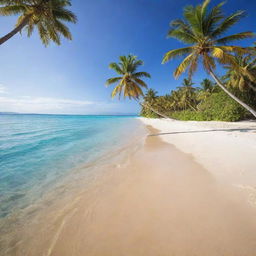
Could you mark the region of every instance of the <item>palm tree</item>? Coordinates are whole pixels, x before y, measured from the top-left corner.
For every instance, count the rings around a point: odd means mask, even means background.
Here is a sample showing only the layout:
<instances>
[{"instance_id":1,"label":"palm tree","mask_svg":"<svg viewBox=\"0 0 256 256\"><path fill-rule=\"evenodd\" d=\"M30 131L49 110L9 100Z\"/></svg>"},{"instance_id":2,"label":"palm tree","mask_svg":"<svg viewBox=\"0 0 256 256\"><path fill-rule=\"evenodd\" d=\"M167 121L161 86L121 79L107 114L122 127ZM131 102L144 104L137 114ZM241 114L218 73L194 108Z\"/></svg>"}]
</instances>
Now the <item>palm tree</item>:
<instances>
[{"instance_id":1,"label":"palm tree","mask_svg":"<svg viewBox=\"0 0 256 256\"><path fill-rule=\"evenodd\" d=\"M62 22L69 22L76 23L77 19L74 13L73 13L65 7L71 6L71 1L67 0L0 0L0 14L5 16L14 15L20 14L15 28L11 32L0 38L0 45L4 43L11 38L16 34L23 31L23 29L26 29L28 37L31 35L35 27L37 28L41 39L44 45L48 45L51 40L60 46L60 37L63 36L71 41L72 36L67 26Z\"/></svg>"},{"instance_id":2,"label":"palm tree","mask_svg":"<svg viewBox=\"0 0 256 256\"><path fill-rule=\"evenodd\" d=\"M201 83L201 88L199 88L198 94L197 98L199 99L197 100L203 101L207 98L213 93L216 91L216 88L212 81L208 79L204 79Z\"/></svg>"},{"instance_id":3,"label":"palm tree","mask_svg":"<svg viewBox=\"0 0 256 256\"><path fill-rule=\"evenodd\" d=\"M178 87L178 90L180 94L180 103L179 101L180 107L181 105L183 109L187 109L188 107L196 111L196 107L195 109L196 103L196 93L195 95L196 90L197 89L192 86L194 84L190 78L186 79L185 77L184 79L181 87Z\"/></svg>"},{"instance_id":4,"label":"palm tree","mask_svg":"<svg viewBox=\"0 0 256 256\"><path fill-rule=\"evenodd\" d=\"M141 96L145 96L142 89L147 87L146 83L141 79L142 77L151 78L150 74L146 72L136 72L139 66L143 65L143 61L137 59L137 56L131 55L126 56L119 56L119 63L110 63L109 68L114 70L119 76L117 77L109 78L106 82L106 86L117 83L117 85L114 89L111 94L112 98L118 95L120 100L122 94L124 98L128 97L130 99L135 99L141 105L148 108L152 111L163 117L169 118L155 110L147 104L139 102L140 97Z\"/></svg>"},{"instance_id":5,"label":"palm tree","mask_svg":"<svg viewBox=\"0 0 256 256\"><path fill-rule=\"evenodd\" d=\"M171 108L175 111L182 109L181 102L181 98L182 94L181 96L180 90L172 90L171 93Z\"/></svg>"},{"instance_id":6,"label":"palm tree","mask_svg":"<svg viewBox=\"0 0 256 256\"><path fill-rule=\"evenodd\" d=\"M179 56L186 56L174 72L175 79L188 69L189 77L191 77L197 69L199 60L201 60L205 69L213 78L220 87L232 98L253 114L256 118L256 111L243 102L230 92L227 89L216 75L214 71L216 67L216 61L221 64L227 64L236 65L234 58L233 53L245 53L249 51L249 49L237 46L226 45L236 40L254 37L254 33L250 32L243 32L227 36L222 36L227 30L239 21L244 15L244 11L237 11L226 18L221 8L225 2L221 3L209 10L208 5L209 7L210 0L205 0L202 4L195 7L193 6L187 6L184 10L184 19L173 20L170 25L171 27L168 36L179 40L190 46L172 50L166 53L163 59L163 64Z\"/></svg>"},{"instance_id":7,"label":"palm tree","mask_svg":"<svg viewBox=\"0 0 256 256\"><path fill-rule=\"evenodd\" d=\"M155 109L158 97L157 94L158 92L153 89L151 89L151 88L147 90L143 97L143 101L144 105L150 106L150 107ZM150 109L147 107L143 107L142 109L142 113L147 113L146 115L148 115L147 111L146 110Z\"/></svg>"},{"instance_id":8,"label":"palm tree","mask_svg":"<svg viewBox=\"0 0 256 256\"><path fill-rule=\"evenodd\" d=\"M199 84L201 85L201 89L199 90L206 92L213 93L215 91L215 87L212 81L206 78Z\"/></svg>"},{"instance_id":9,"label":"palm tree","mask_svg":"<svg viewBox=\"0 0 256 256\"><path fill-rule=\"evenodd\" d=\"M188 87L192 87L194 83L192 81L190 78L184 78L182 84L183 86Z\"/></svg>"},{"instance_id":10,"label":"palm tree","mask_svg":"<svg viewBox=\"0 0 256 256\"><path fill-rule=\"evenodd\" d=\"M250 55L236 55L235 57L236 65L231 65L229 64L224 67L227 69L227 73L224 77L227 81L227 86L237 88L242 91L249 88L256 92L256 60L254 56Z\"/></svg>"},{"instance_id":11,"label":"palm tree","mask_svg":"<svg viewBox=\"0 0 256 256\"><path fill-rule=\"evenodd\" d=\"M161 112L165 112L166 113L170 112L173 106L173 103L172 98L170 94L165 94L167 95L159 96L157 97L156 102L157 107Z\"/></svg>"},{"instance_id":12,"label":"palm tree","mask_svg":"<svg viewBox=\"0 0 256 256\"><path fill-rule=\"evenodd\" d=\"M157 97L158 97L157 95L157 91L154 91L156 90L150 88L150 90L149 88L144 96L144 101L150 105L152 106L156 101Z\"/></svg>"}]
</instances>

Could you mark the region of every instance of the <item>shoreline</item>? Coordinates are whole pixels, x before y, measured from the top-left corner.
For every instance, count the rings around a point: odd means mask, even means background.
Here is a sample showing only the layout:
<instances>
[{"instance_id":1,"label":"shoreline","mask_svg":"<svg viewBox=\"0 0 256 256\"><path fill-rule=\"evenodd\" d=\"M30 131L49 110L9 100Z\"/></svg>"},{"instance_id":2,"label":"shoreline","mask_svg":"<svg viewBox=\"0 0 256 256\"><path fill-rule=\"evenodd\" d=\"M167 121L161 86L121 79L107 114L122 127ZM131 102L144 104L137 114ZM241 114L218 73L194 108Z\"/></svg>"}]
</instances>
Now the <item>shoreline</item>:
<instances>
[{"instance_id":1,"label":"shoreline","mask_svg":"<svg viewBox=\"0 0 256 256\"><path fill-rule=\"evenodd\" d=\"M0 255L22 255L18 251L30 251L30 247L35 244L46 243L45 248L49 245L44 236L47 236L49 230L54 233L59 227L58 222L66 222L66 217L68 218L70 210L74 209L80 198L98 184L103 179L104 173L107 169L116 169L120 164L125 165L131 155L135 154L136 151L143 146L146 130L143 124L137 120L136 127L131 134L131 138L122 138L118 145L116 142L110 147L98 156L90 161L82 164L80 163L49 187L42 195L42 196L25 207L9 214L0 220L1 237L0 240ZM37 234L39 229L44 235L38 242L38 237L42 236ZM33 241L31 246L30 240Z\"/></svg>"},{"instance_id":2,"label":"shoreline","mask_svg":"<svg viewBox=\"0 0 256 256\"><path fill-rule=\"evenodd\" d=\"M203 160L209 164L209 156L214 161L216 155L212 154L208 147L204 148L205 153L202 158L195 156L199 149L212 142L213 136L215 143L226 137L230 140L237 140L233 133L239 132L233 129L227 133L226 129L231 129L229 123L191 123L177 121L139 118L148 131L139 141L137 137L130 140L126 147L106 155L106 159L91 170L92 175L88 181L85 176L77 176L73 185L63 190L64 194L58 195L52 203L46 200L35 213L31 210L31 216L23 226L17 226L9 236L9 248L5 252L4 256L33 256L37 255L48 256L75 256L90 255L99 256L106 255L117 256L121 255L150 256L161 255L165 256L173 255L184 256L190 254L201 256L218 256L222 254L237 256L251 256L256 250L255 236L256 232L256 208L247 202L248 194L234 186L235 179L227 179L230 174L220 175L210 168L206 168ZM231 125L242 127L248 130L248 124L236 124ZM189 147L197 141L197 148ZM182 151L182 142L188 146ZM79 168L82 172L86 170L84 166ZM251 124L252 132L256 124ZM246 190L254 195L254 191ZM225 170L219 167L219 172ZM249 137L256 136L252 133ZM215 137L211 133L216 133ZM215 139L220 136L219 140Z\"/></svg>"},{"instance_id":3,"label":"shoreline","mask_svg":"<svg viewBox=\"0 0 256 256\"><path fill-rule=\"evenodd\" d=\"M251 256L256 250L256 245L255 241L256 227L255 211L233 187L221 183L189 154L184 153L174 146L163 141L157 136L148 136L143 147L130 156L126 163L114 165L103 173L93 185L75 199L61 212L50 212L45 217L45 224L51 224L50 229L46 230L37 225L31 240L16 247L16 256L22 251L28 256L40 255L49 256L73 256L92 255L96 256L109 255L115 256L124 255L167 255L177 255L181 256L191 254L202 256L206 255L217 256L224 254L236 256ZM149 135L160 132L150 127Z\"/></svg>"},{"instance_id":4,"label":"shoreline","mask_svg":"<svg viewBox=\"0 0 256 256\"><path fill-rule=\"evenodd\" d=\"M208 122L204 121L186 121L170 120L143 118L139 118L145 125L149 125L160 131L155 134L151 134L157 136L167 143L174 145L183 152L192 155L197 162L203 166L215 176L219 180L239 187L248 186L255 190L256 194L256 161L255 157L256 143L256 122L251 121L231 122L224 122L212 121Z\"/></svg>"}]
</instances>

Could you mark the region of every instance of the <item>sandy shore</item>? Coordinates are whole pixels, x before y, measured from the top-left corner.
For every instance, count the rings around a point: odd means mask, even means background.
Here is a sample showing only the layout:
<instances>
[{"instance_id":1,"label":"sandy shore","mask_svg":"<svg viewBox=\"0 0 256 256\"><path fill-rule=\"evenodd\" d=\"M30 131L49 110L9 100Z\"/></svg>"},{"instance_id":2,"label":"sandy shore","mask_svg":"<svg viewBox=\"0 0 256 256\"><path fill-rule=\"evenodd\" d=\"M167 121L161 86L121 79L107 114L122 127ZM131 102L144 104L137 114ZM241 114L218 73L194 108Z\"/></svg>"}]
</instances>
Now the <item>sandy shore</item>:
<instances>
[{"instance_id":1,"label":"sandy shore","mask_svg":"<svg viewBox=\"0 0 256 256\"><path fill-rule=\"evenodd\" d=\"M234 186L220 182L218 178L199 163L207 157L209 147L204 149L204 157L196 162L192 155L184 153L174 146L162 141L160 137L169 140L177 146L178 136L188 142L186 151L200 138L197 133L192 133L196 138L189 140L178 135L152 136L147 137L144 147L131 156L127 162L107 170L98 182L72 202L65 213L53 212L47 215L45 222L46 226L49 219L55 217L55 221L47 231L43 232L41 228L37 227L38 232L29 243L18 246L12 255L77 256L116 256L125 255L169 256L173 255L180 256L190 255L203 256L218 256L222 255L243 256L256 255L256 209L249 204L241 193ZM151 129L149 133L154 135L166 132L181 132L181 125L185 130L185 124L176 124L166 121L145 120L144 122L160 129L158 130ZM221 136L220 150L224 151L227 147L227 142L222 139L224 135L217 131L215 137ZM212 136L205 132L198 144L202 143L201 147L208 142L204 141L206 137L213 142ZM222 169L221 159L218 159L215 169ZM192 130L203 128L192 126ZM200 148L194 144L195 149ZM217 145L215 141L213 148Z\"/></svg>"},{"instance_id":2,"label":"sandy shore","mask_svg":"<svg viewBox=\"0 0 256 256\"><path fill-rule=\"evenodd\" d=\"M139 119L147 125L151 125L160 131L154 134L159 137L164 141L174 145L183 152L191 154L195 160L208 170L213 175L221 181L223 181L233 185L245 191L249 194L249 199L251 203L256 203L256 159L255 155L256 149L256 122L204 122L186 121L166 120L141 118Z\"/></svg>"}]
</instances>

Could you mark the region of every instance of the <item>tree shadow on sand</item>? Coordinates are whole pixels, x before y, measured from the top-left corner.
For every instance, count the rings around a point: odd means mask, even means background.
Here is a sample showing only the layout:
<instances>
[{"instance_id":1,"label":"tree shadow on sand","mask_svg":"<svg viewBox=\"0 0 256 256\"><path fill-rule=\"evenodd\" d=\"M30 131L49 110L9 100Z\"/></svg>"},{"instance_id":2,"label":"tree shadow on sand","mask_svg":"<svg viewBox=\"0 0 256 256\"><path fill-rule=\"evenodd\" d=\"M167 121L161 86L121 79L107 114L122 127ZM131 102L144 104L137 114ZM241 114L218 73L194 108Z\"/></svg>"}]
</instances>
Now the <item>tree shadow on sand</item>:
<instances>
[{"instance_id":1,"label":"tree shadow on sand","mask_svg":"<svg viewBox=\"0 0 256 256\"><path fill-rule=\"evenodd\" d=\"M171 132L161 133L157 133L148 135L148 136L152 136L169 135L179 134L194 133L199 133L216 132L248 132L252 132L252 131L256 133L256 128L238 128L234 129L216 129L204 130L180 131Z\"/></svg>"}]
</instances>

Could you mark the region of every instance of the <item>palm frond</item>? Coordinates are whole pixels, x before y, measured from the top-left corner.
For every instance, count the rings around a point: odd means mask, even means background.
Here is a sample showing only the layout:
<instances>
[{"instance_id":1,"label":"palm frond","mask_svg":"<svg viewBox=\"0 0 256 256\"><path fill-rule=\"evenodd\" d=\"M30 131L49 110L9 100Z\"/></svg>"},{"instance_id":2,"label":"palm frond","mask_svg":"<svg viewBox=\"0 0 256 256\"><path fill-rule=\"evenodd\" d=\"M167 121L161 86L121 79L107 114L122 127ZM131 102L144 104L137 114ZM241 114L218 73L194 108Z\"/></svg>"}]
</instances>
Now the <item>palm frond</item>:
<instances>
[{"instance_id":1,"label":"palm frond","mask_svg":"<svg viewBox=\"0 0 256 256\"><path fill-rule=\"evenodd\" d=\"M216 40L215 42L218 44L224 44L235 41L240 40L246 39L247 38L251 38L255 37L255 34L252 32L243 32L235 34L228 36L226 36Z\"/></svg>"},{"instance_id":2,"label":"palm frond","mask_svg":"<svg viewBox=\"0 0 256 256\"><path fill-rule=\"evenodd\" d=\"M54 21L55 30L66 38L70 40L72 40L72 35L69 29L66 25L61 22L57 20Z\"/></svg>"},{"instance_id":3,"label":"palm frond","mask_svg":"<svg viewBox=\"0 0 256 256\"><path fill-rule=\"evenodd\" d=\"M123 78L121 77L113 77L115 78L111 78L107 79L106 84L107 86L117 82L121 80Z\"/></svg>"},{"instance_id":4,"label":"palm frond","mask_svg":"<svg viewBox=\"0 0 256 256\"><path fill-rule=\"evenodd\" d=\"M120 56L119 58L120 62L118 63L112 63L108 66L118 73L119 74L123 76L111 78L106 81L106 85L109 85L116 82L120 81L119 83L114 89L112 93L112 97L114 97L118 94L120 99L122 93L124 97L124 98L129 97L129 99L134 98L134 99L138 99L143 93L141 87L146 88L148 88L146 84L143 80L139 79L142 77L146 77L150 78L150 74L146 72L136 72L137 68L144 63L142 62L144 61L137 59L137 57L136 56L129 54L131 55L124 56Z\"/></svg>"},{"instance_id":5,"label":"palm frond","mask_svg":"<svg viewBox=\"0 0 256 256\"><path fill-rule=\"evenodd\" d=\"M77 17L74 13L69 10L62 8L60 9L55 9L52 11L53 15L56 19L59 19L67 22L76 23L77 21Z\"/></svg>"},{"instance_id":6,"label":"palm frond","mask_svg":"<svg viewBox=\"0 0 256 256\"><path fill-rule=\"evenodd\" d=\"M216 37L219 36L224 33L235 24L241 20L245 15L245 11L237 11L225 19L224 20L224 21L220 23L217 27L211 34L212 37Z\"/></svg>"},{"instance_id":7,"label":"palm frond","mask_svg":"<svg viewBox=\"0 0 256 256\"><path fill-rule=\"evenodd\" d=\"M174 77L177 78L184 72L185 72L187 68L191 63L192 60L194 56L194 54L192 53L188 55L180 64L177 68L174 73Z\"/></svg>"},{"instance_id":8,"label":"palm frond","mask_svg":"<svg viewBox=\"0 0 256 256\"><path fill-rule=\"evenodd\" d=\"M151 75L149 73L145 72L137 72L132 75L137 78L144 77L151 78Z\"/></svg>"},{"instance_id":9,"label":"palm frond","mask_svg":"<svg viewBox=\"0 0 256 256\"><path fill-rule=\"evenodd\" d=\"M47 29L45 27L42 23L38 23L37 26L40 38L44 45L47 46L49 44L50 40Z\"/></svg>"},{"instance_id":10,"label":"palm frond","mask_svg":"<svg viewBox=\"0 0 256 256\"><path fill-rule=\"evenodd\" d=\"M0 7L0 15L14 15L21 14L17 22L18 25L21 24L24 18L27 17L26 24L20 28L20 33L23 28L27 29L27 34L29 37L32 33L35 27L37 27L41 40L46 46L52 41L59 45L61 36L71 40L72 36L68 28L62 21L75 23L77 19L76 15L65 7L71 6L71 1L67 0L53 0L49 1L35 0L0 0L0 5L4 5Z\"/></svg>"},{"instance_id":11,"label":"palm frond","mask_svg":"<svg viewBox=\"0 0 256 256\"><path fill-rule=\"evenodd\" d=\"M211 9L208 14L204 19L204 23L203 28L204 34L207 35L211 34L216 27L216 24L224 18L223 11L222 13L221 7L227 2L223 1L216 6Z\"/></svg>"},{"instance_id":12,"label":"palm frond","mask_svg":"<svg viewBox=\"0 0 256 256\"><path fill-rule=\"evenodd\" d=\"M21 5L12 5L8 6L0 7L0 15L5 16L16 15L22 13L24 13L26 10L25 6Z\"/></svg>"},{"instance_id":13,"label":"palm frond","mask_svg":"<svg viewBox=\"0 0 256 256\"><path fill-rule=\"evenodd\" d=\"M124 74L124 73L120 66L118 65L120 64L114 63L110 63L109 66L110 69L112 69L117 72L117 73L121 75Z\"/></svg>"},{"instance_id":14,"label":"palm frond","mask_svg":"<svg viewBox=\"0 0 256 256\"><path fill-rule=\"evenodd\" d=\"M121 95L124 85L124 80L121 80L119 84L114 88L111 94L112 99L113 98L118 94L119 100L121 96Z\"/></svg>"},{"instance_id":15,"label":"palm frond","mask_svg":"<svg viewBox=\"0 0 256 256\"><path fill-rule=\"evenodd\" d=\"M223 49L225 51L232 53L241 54L245 54L249 53L249 49L244 47L236 46L218 46L218 48Z\"/></svg>"},{"instance_id":16,"label":"palm frond","mask_svg":"<svg viewBox=\"0 0 256 256\"><path fill-rule=\"evenodd\" d=\"M163 60L162 59L162 64L166 63L167 62L176 57L185 55L192 52L193 48L194 47L186 47L182 48L176 49L170 51L165 54Z\"/></svg>"},{"instance_id":17,"label":"palm frond","mask_svg":"<svg viewBox=\"0 0 256 256\"><path fill-rule=\"evenodd\" d=\"M138 84L144 88L148 88L147 84L142 80L138 78L134 78L134 81Z\"/></svg>"},{"instance_id":18,"label":"palm frond","mask_svg":"<svg viewBox=\"0 0 256 256\"><path fill-rule=\"evenodd\" d=\"M182 29L178 29L174 28L176 29L170 29L167 35L169 37L177 39L182 42L188 44L192 44L196 42L197 42L197 40L195 36L191 33L189 33L189 32Z\"/></svg>"}]
</instances>

